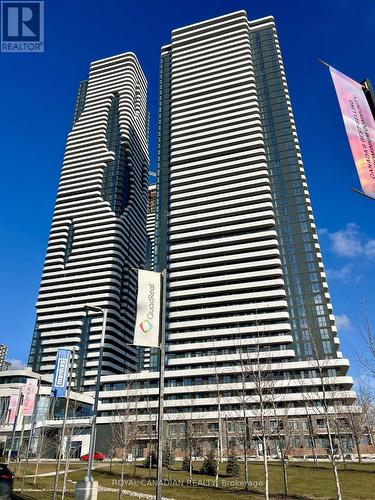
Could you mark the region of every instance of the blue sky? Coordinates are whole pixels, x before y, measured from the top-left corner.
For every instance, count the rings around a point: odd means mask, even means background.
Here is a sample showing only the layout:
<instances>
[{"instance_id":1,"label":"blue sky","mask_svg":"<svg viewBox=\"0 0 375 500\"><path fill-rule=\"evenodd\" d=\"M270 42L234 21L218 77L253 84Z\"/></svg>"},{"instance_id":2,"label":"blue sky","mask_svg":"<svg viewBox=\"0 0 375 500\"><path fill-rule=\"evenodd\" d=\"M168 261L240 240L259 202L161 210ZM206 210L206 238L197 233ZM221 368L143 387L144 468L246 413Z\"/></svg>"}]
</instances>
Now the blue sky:
<instances>
[{"instance_id":1,"label":"blue sky","mask_svg":"<svg viewBox=\"0 0 375 500\"><path fill-rule=\"evenodd\" d=\"M150 156L155 170L159 57L160 46L169 42L171 29L244 8L251 19L271 15L275 17L317 225L320 229L320 237L335 313L339 318L343 353L354 362L357 351L362 349L357 327L361 298L365 298L370 319L375 320L373 292L375 253L375 203L352 192L350 188L359 186L333 88L327 69L317 61L321 58L355 79L360 80L366 76L375 82L375 9L372 1L338 0L292 1L186 0L108 0L104 1L88 0L45 0L45 52L41 54L0 54L1 113L0 132L2 179L1 213L3 242L0 247L1 293L0 301L1 313L0 341L9 345L9 358L26 361L35 319L35 305L66 139L71 124L76 93L79 82L87 77L90 61L130 50L137 54L149 81L149 103L151 115Z\"/></svg>"}]
</instances>

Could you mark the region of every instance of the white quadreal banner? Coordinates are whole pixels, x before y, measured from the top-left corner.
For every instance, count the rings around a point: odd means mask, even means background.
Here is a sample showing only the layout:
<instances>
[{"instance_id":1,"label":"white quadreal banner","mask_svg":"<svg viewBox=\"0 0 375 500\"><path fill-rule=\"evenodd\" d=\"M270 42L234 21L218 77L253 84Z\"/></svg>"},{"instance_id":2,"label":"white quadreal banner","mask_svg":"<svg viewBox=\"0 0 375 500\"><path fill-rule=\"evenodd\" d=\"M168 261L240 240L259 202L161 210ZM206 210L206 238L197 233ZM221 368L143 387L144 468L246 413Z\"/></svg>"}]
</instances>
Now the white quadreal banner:
<instances>
[{"instance_id":1,"label":"white quadreal banner","mask_svg":"<svg viewBox=\"0 0 375 500\"><path fill-rule=\"evenodd\" d=\"M138 270L138 284L137 307L137 311L133 344L138 346L153 347L159 347L159 341L160 316L161 302L161 273L142 270Z\"/></svg>"}]
</instances>

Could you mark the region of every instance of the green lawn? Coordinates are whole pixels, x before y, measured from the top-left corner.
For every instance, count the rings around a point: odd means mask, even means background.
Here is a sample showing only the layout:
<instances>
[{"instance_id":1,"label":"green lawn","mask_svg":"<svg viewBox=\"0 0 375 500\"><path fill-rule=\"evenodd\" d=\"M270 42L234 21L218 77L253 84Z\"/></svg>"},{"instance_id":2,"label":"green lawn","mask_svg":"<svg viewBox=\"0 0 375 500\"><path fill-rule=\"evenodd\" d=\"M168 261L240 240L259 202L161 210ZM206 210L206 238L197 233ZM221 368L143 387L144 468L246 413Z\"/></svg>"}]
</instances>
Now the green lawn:
<instances>
[{"instance_id":1,"label":"green lawn","mask_svg":"<svg viewBox=\"0 0 375 500\"><path fill-rule=\"evenodd\" d=\"M243 477L233 478L225 477L225 464L220 468L219 490L213 486L214 477L199 474L200 462L196 463L193 478L194 484L188 484L188 475L181 468L181 464L177 461L171 473L171 480L180 484L164 485L163 490L163 496L173 498L177 500L218 500L224 499L233 500L241 496L251 499L260 499L263 495L263 465L259 462L251 462L249 466L249 478L252 483L249 493L245 493L242 485ZM282 469L278 463L270 462L270 486L271 498L276 499L286 498L303 500L314 499L335 499L335 489L332 472L329 463L321 463L318 470L312 463L296 462L288 467L289 475L289 497L283 496L283 478ZM347 471L341 464L339 473L343 496L344 500L375 500L375 464L367 464L347 463ZM125 482L122 489L151 494L155 491L148 469L138 466L134 472L134 466L127 466ZM36 487L31 478L27 478L25 491L22 495L17 491L15 498L22 499L49 500L52 496L51 492L43 492L43 489L52 489L54 477L42 477L37 480ZM94 476L101 486L115 488L120 476L120 467L119 463L114 463L111 472L109 463L96 464ZM85 474L85 470L74 470L85 466L81 463L73 463L69 477L70 481L82 480ZM98 495L100 500L107 500L117 498L117 494L113 492L102 492ZM53 464L48 463L40 466L40 472L54 471ZM74 483L68 483L69 494L65 498L73 498ZM15 489L20 488L21 480L16 478ZM34 464L29 464L28 474L33 473ZM168 471L164 470L164 480L168 481ZM37 492L26 491L31 488L40 488ZM152 475L154 479L157 471L153 470Z\"/></svg>"}]
</instances>

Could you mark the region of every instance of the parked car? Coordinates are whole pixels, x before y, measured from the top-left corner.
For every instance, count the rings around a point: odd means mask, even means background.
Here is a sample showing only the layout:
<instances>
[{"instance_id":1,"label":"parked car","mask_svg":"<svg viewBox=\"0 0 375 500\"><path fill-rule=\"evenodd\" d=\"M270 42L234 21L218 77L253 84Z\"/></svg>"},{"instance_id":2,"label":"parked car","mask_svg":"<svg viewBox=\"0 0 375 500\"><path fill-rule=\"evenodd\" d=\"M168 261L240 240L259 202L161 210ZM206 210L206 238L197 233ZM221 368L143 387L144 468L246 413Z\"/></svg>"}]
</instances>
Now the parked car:
<instances>
[{"instance_id":1,"label":"parked car","mask_svg":"<svg viewBox=\"0 0 375 500\"><path fill-rule=\"evenodd\" d=\"M106 457L104 453L100 452L95 452L94 455L94 461L103 461ZM84 461L88 461L89 457L89 454L85 454L80 457L80 460Z\"/></svg>"},{"instance_id":2,"label":"parked car","mask_svg":"<svg viewBox=\"0 0 375 500\"><path fill-rule=\"evenodd\" d=\"M14 475L13 472L9 469L8 465L3 463L4 464L0 464L0 499L3 500L12 499Z\"/></svg>"}]
</instances>

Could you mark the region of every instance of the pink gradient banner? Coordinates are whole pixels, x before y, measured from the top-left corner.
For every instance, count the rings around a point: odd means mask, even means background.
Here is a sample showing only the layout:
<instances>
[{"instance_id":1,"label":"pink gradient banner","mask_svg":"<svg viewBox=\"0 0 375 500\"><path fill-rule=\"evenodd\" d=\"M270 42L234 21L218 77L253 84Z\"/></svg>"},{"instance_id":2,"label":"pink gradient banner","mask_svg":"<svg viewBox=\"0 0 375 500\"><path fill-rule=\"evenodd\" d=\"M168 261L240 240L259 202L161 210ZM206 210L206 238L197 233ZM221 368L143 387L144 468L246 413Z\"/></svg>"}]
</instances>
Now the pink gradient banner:
<instances>
[{"instance_id":1,"label":"pink gradient banner","mask_svg":"<svg viewBox=\"0 0 375 500\"><path fill-rule=\"evenodd\" d=\"M362 85L331 67L330 71L337 95L345 127L352 152L359 177L363 192L367 195L375 199L375 120L370 108L363 90Z\"/></svg>"},{"instance_id":2,"label":"pink gradient banner","mask_svg":"<svg viewBox=\"0 0 375 500\"><path fill-rule=\"evenodd\" d=\"M32 416L34 411L36 396L38 383L37 379L28 379L28 380L23 390L23 416Z\"/></svg>"},{"instance_id":3,"label":"pink gradient banner","mask_svg":"<svg viewBox=\"0 0 375 500\"><path fill-rule=\"evenodd\" d=\"M11 395L10 398L8 409L7 423L10 424L14 424L17 414L18 401L19 397L18 395Z\"/></svg>"}]
</instances>

